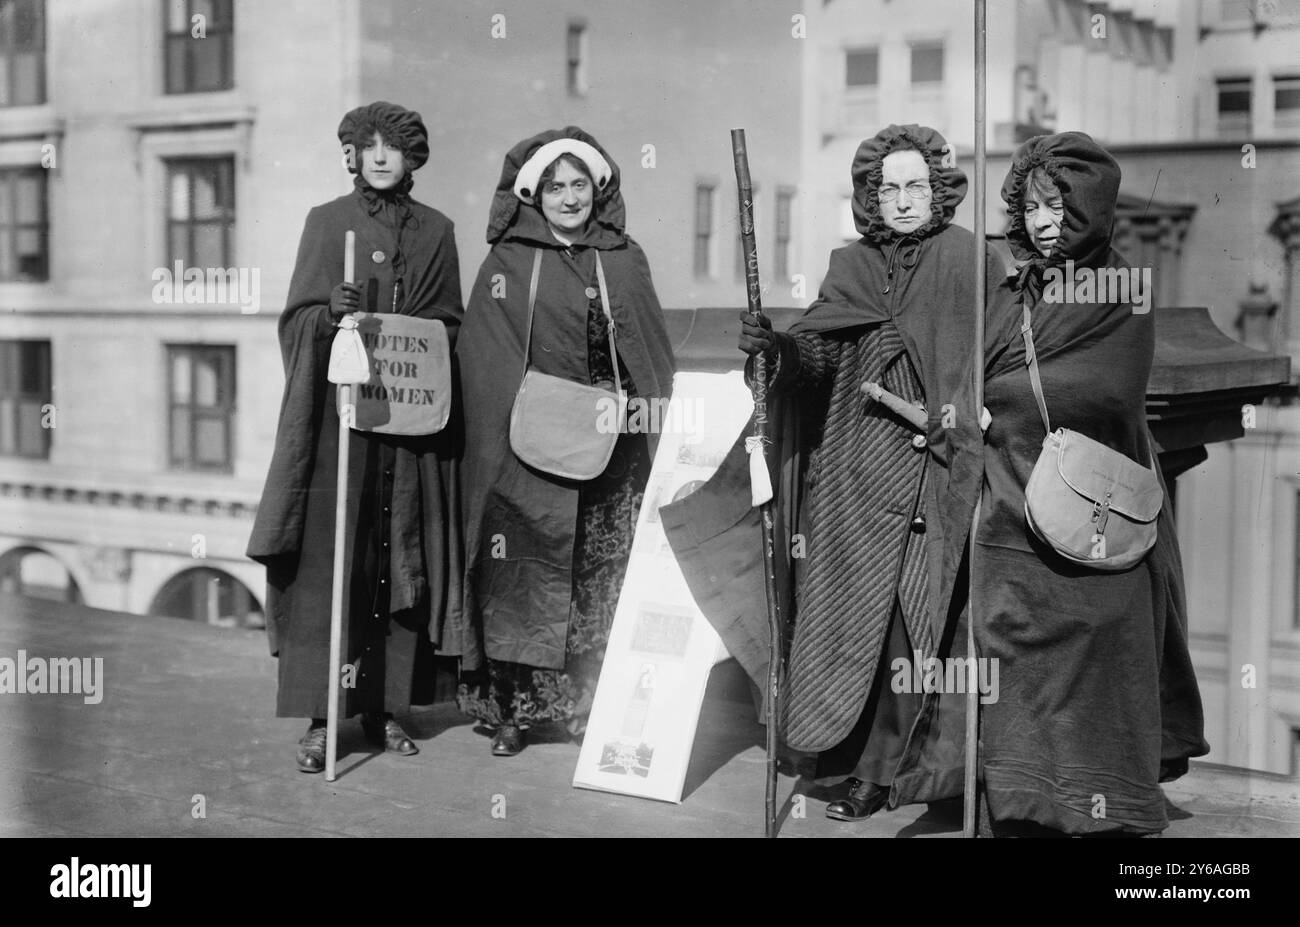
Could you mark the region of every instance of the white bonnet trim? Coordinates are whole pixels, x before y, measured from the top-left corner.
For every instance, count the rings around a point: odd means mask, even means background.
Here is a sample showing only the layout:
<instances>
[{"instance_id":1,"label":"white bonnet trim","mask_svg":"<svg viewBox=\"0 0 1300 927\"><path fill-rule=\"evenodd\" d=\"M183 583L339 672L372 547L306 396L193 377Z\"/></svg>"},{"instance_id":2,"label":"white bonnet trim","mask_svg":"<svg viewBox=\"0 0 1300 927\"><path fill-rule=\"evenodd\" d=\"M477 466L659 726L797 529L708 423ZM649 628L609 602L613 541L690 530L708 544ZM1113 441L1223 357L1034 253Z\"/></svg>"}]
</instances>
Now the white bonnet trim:
<instances>
[{"instance_id":1,"label":"white bonnet trim","mask_svg":"<svg viewBox=\"0 0 1300 927\"><path fill-rule=\"evenodd\" d=\"M605 158L591 145L578 139L566 137L549 142L541 146L525 163L518 173L514 187L514 193L523 202L531 205L541 173L561 154L568 153L575 155L586 165L598 190L604 188L613 173Z\"/></svg>"}]
</instances>

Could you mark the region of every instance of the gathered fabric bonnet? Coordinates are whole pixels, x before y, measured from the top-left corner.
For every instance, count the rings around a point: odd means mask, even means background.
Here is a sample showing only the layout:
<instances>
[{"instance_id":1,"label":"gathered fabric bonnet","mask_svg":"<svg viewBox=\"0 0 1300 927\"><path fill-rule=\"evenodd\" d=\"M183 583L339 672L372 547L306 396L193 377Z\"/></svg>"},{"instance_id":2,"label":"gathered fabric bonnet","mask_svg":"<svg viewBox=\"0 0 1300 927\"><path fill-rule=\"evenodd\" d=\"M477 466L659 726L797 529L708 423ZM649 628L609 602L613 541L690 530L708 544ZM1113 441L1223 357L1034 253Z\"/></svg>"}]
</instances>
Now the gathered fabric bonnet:
<instances>
[{"instance_id":1,"label":"gathered fabric bonnet","mask_svg":"<svg viewBox=\"0 0 1300 927\"><path fill-rule=\"evenodd\" d=\"M1000 193L1007 206L1008 218L1007 242L1017 260L1044 266L1061 265L1069 257L1077 267L1091 267L1104 263L1110 251L1121 173L1119 165L1110 154L1085 133L1071 131L1050 135L1036 136L1023 143L1013 154L1011 167ZM1026 227L1023 215L1026 185L1034 169L1041 169L1059 189L1063 204L1061 231L1051 254L1045 257L1039 254Z\"/></svg>"},{"instance_id":2,"label":"gathered fabric bonnet","mask_svg":"<svg viewBox=\"0 0 1300 927\"><path fill-rule=\"evenodd\" d=\"M408 173L417 170L427 162L429 156L428 133L419 113L385 101L378 101L353 109L344 116L338 128L338 138L345 147L349 146L358 156L349 160L349 171L356 174L359 169L359 153L377 133L389 144L402 151Z\"/></svg>"},{"instance_id":3,"label":"gathered fabric bonnet","mask_svg":"<svg viewBox=\"0 0 1300 927\"><path fill-rule=\"evenodd\" d=\"M536 187L544 170L564 153L580 159L591 174L595 189L591 216L582 232L574 238L574 245L607 249L625 245L625 209L620 187L620 171L615 161L596 139L579 127L568 126L563 129L546 130L519 142L506 153L501 173L489 212L486 238L490 245L510 238L553 247L558 245L539 207Z\"/></svg>"},{"instance_id":4,"label":"gathered fabric bonnet","mask_svg":"<svg viewBox=\"0 0 1300 927\"><path fill-rule=\"evenodd\" d=\"M577 138L564 137L544 144L533 153L520 169L514 185L515 195L524 203L532 205L538 192L537 187L542 173L562 154L571 154L580 159L586 166L598 191L602 190L610 179L612 173L608 161L591 145Z\"/></svg>"},{"instance_id":5,"label":"gathered fabric bonnet","mask_svg":"<svg viewBox=\"0 0 1300 927\"><path fill-rule=\"evenodd\" d=\"M368 214L397 228L397 247L390 259L399 278L405 271L406 262L402 246L404 228L419 228L419 220L412 209L410 193L414 183L413 172L427 162L429 155L428 133L419 113L386 101L378 101L352 109L344 116L338 128L338 139L348 154L347 167L354 176L354 187L364 202ZM398 184L387 190L376 190L366 181L361 172L362 152L376 134L387 144L401 151L406 170Z\"/></svg>"},{"instance_id":6,"label":"gathered fabric bonnet","mask_svg":"<svg viewBox=\"0 0 1300 927\"><path fill-rule=\"evenodd\" d=\"M967 178L951 156L951 149L941 134L932 128L915 124L899 125L891 124L871 138L864 140L857 150L851 170L853 188L852 209L855 225L862 236L878 244L905 237L924 238L950 223L967 190ZM932 194L930 219L919 228L907 233L901 233L889 227L884 221L877 195L882 182L883 160L891 153L908 149L917 150L927 163Z\"/></svg>"},{"instance_id":7,"label":"gathered fabric bonnet","mask_svg":"<svg viewBox=\"0 0 1300 927\"><path fill-rule=\"evenodd\" d=\"M377 101L354 109L344 116L338 128L338 139L348 153L347 164L349 172L355 175L354 185L365 201L369 214L390 213L399 226L418 224L409 206L409 194L414 182L413 173L427 162L429 155L428 133L419 113L386 101ZM376 133L389 145L401 150L406 169L401 181L389 191L377 191L366 182L360 171L362 151L371 141Z\"/></svg>"}]
</instances>

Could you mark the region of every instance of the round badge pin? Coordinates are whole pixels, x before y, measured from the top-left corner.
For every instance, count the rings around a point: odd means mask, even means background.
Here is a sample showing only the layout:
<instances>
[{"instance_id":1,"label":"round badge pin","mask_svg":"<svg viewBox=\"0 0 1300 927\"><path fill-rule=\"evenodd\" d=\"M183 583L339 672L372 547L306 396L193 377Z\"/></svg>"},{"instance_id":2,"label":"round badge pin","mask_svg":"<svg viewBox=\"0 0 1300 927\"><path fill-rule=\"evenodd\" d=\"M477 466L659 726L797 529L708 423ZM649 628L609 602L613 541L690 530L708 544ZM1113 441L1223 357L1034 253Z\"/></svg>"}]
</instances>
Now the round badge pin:
<instances>
[{"instance_id":1,"label":"round badge pin","mask_svg":"<svg viewBox=\"0 0 1300 927\"><path fill-rule=\"evenodd\" d=\"M376 264L382 264L385 260L385 254L381 250L377 250L372 253L372 261Z\"/></svg>"}]
</instances>

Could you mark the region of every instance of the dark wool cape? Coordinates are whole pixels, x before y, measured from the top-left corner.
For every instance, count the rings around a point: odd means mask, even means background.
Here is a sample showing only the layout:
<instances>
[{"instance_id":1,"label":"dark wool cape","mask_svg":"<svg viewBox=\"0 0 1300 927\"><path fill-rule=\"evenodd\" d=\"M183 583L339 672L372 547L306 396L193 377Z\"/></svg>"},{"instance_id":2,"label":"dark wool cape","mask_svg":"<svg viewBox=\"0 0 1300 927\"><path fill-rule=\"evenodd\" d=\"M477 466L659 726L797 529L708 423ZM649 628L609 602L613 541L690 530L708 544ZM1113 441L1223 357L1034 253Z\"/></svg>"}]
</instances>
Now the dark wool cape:
<instances>
[{"instance_id":1,"label":"dark wool cape","mask_svg":"<svg viewBox=\"0 0 1300 927\"><path fill-rule=\"evenodd\" d=\"M973 406L974 236L949 222L966 189L964 174L941 164L942 138L925 128L893 126L863 144L854 165L854 211L863 239L834 251L819 297L785 336L779 335L780 361L772 388L772 427L778 576L784 613L794 624L786 687L784 733L792 748L823 751L843 741L860 717L877 672L896 597L902 601L909 640L923 657L944 655L952 646L965 592L954 598L980 479L981 437ZM745 669L765 690L769 645L763 589L759 512L751 504L739 445L711 481L692 495L661 509L662 522L697 602ZM892 778L895 803L960 794L963 744L959 710L940 713L939 695L930 694L914 721L902 764ZM934 214L926 227L901 236L884 226L875 194L884 156L910 138L929 151ZM909 426L858 391L864 380L877 380L898 336L915 375L882 378L891 391L907 390L915 379L929 415L926 475ZM920 505L929 527L923 538L907 531L921 478ZM792 560L790 540L797 531L806 537L806 559ZM990 281L1002 277L1000 262L989 258Z\"/></svg>"},{"instance_id":2,"label":"dark wool cape","mask_svg":"<svg viewBox=\"0 0 1300 927\"><path fill-rule=\"evenodd\" d=\"M1167 826L1164 797L1157 783L1185 772L1188 758L1206 754L1201 704L1188 650L1182 573L1171 503L1166 494L1155 548L1137 565L1122 572L1103 572L1068 564L1032 534L1024 516L1024 489L1041 449L1045 429L1033 394L1020 330L1023 302L1030 304L1035 346L1051 425L1080 432L1148 465L1145 394L1154 351L1154 318L1116 300L1067 305L1044 300L1044 269L1062 267L1067 256L1083 268L1128 266L1109 246L1120 173L1115 161L1085 134L1066 133L1032 139L1018 150L1002 192L1012 218L1007 240L1024 267L1002 285L1006 298L990 303L986 404L993 417L987 436L986 476L971 597L979 656L1000 661L1000 698L981 707L981 773L992 821L1027 820L1073 834L1109 831L1156 832ZM1022 212L1026 177L1040 165L1059 187L1065 207L1061 236L1049 257L1038 256L1026 231Z\"/></svg>"},{"instance_id":3,"label":"dark wool cape","mask_svg":"<svg viewBox=\"0 0 1300 927\"><path fill-rule=\"evenodd\" d=\"M271 464L246 554L266 566L268 585L268 638L272 654L278 654L290 619L330 622L331 588L318 569L300 577L299 565L328 563L333 554L333 518L338 441L336 387L325 379L334 331L328 312L331 290L343 280L344 232L356 231L356 280L362 291L362 312L395 312L443 322L454 347L462 315L457 256L452 223L436 210L406 198L410 216L398 237L401 218L391 202L382 202L359 180L354 192L312 209L305 223L286 306L278 327L286 380ZM408 611L444 652L463 655L472 667L478 660L472 636L466 635L461 620L459 506L455 461L463 427L456 410L444 431L426 437L396 437L350 432L344 602L353 602L352 584L361 581L360 559L365 538L387 520L389 613ZM377 461L386 461L391 513L380 520L373 486L386 475L377 470ZM293 680L311 700L328 684L323 670L319 679ZM344 663L351 655L345 620ZM328 512L323 531L313 513Z\"/></svg>"},{"instance_id":4,"label":"dark wool cape","mask_svg":"<svg viewBox=\"0 0 1300 927\"><path fill-rule=\"evenodd\" d=\"M572 571L581 484L526 467L514 454L509 443L509 417L523 374L529 288L534 252L541 248L542 259L533 326L531 364L539 372L590 384L587 349L588 286L594 286L594 249L601 255L615 327L616 349L642 400L667 399L676 365L644 252L625 232L618 168L594 139L574 126L559 131L547 131L520 143L508 153L490 214L487 237L492 246L471 291L457 352L462 379L467 431L463 472L466 520L465 610L480 626L487 657L549 669L563 668L572 597ZM595 197L592 218L567 255L536 208L521 203L513 193L515 178L528 157L545 143L564 136L577 138L596 147L611 165L612 178ZM651 457L658 437L648 434Z\"/></svg>"}]
</instances>

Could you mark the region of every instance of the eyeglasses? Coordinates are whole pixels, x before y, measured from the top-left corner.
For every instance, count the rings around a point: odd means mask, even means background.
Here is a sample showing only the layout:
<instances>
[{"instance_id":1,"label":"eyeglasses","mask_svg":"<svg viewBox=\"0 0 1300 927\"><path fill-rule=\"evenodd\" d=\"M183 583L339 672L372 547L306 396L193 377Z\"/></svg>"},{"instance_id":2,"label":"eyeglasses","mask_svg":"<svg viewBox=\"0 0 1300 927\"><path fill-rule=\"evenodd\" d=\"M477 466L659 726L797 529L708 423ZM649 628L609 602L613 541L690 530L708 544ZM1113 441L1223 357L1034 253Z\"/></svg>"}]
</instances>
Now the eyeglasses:
<instances>
[{"instance_id":1,"label":"eyeglasses","mask_svg":"<svg viewBox=\"0 0 1300 927\"><path fill-rule=\"evenodd\" d=\"M929 199L932 194L931 186L925 181L917 181L906 184L901 190L905 190L909 198L919 200ZM898 186L890 184L883 186L878 190L877 195L880 202L891 202L898 197L900 190Z\"/></svg>"}]
</instances>

